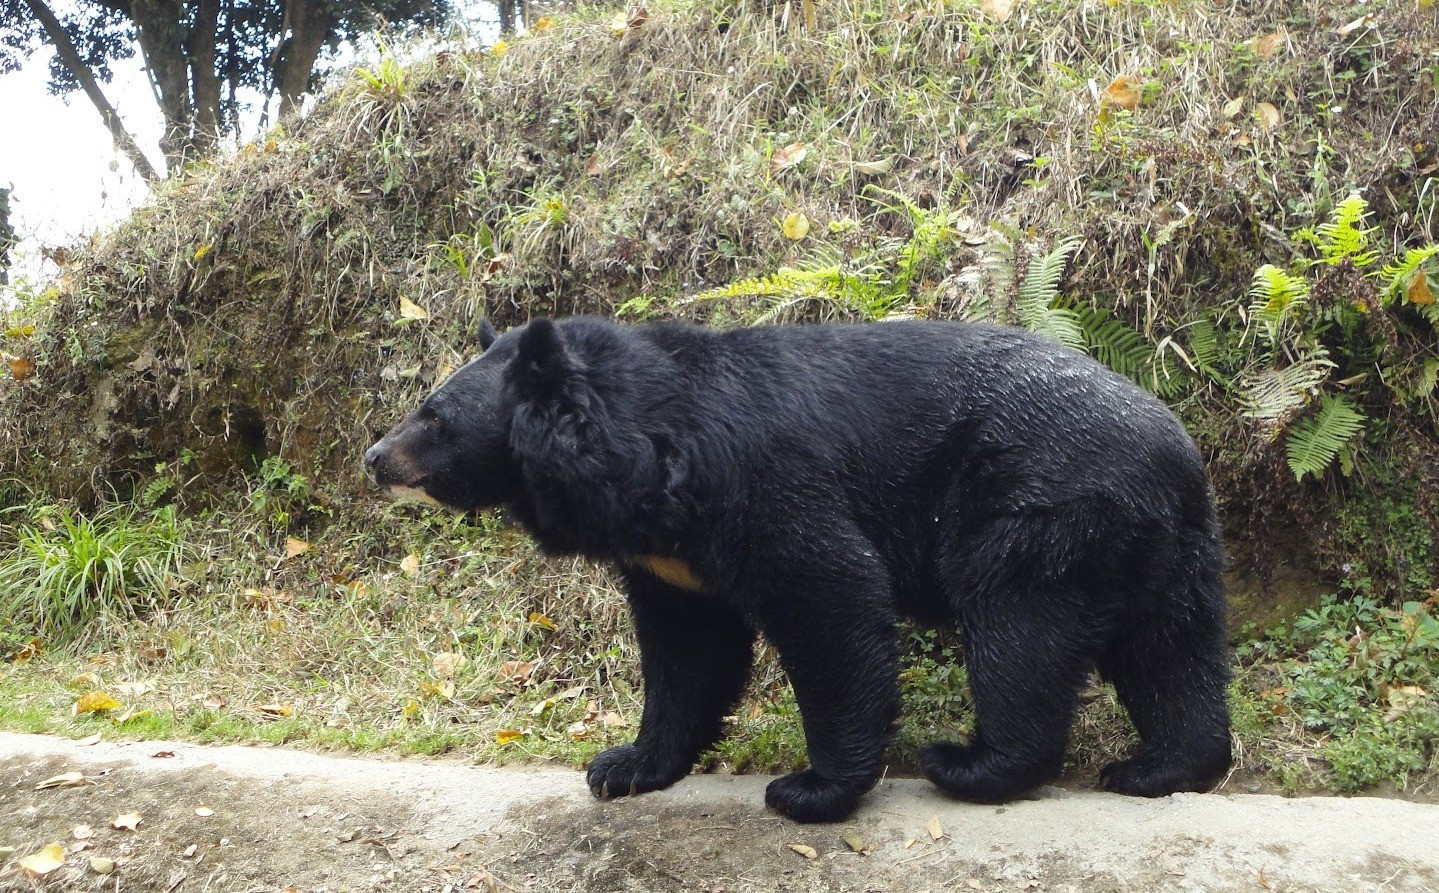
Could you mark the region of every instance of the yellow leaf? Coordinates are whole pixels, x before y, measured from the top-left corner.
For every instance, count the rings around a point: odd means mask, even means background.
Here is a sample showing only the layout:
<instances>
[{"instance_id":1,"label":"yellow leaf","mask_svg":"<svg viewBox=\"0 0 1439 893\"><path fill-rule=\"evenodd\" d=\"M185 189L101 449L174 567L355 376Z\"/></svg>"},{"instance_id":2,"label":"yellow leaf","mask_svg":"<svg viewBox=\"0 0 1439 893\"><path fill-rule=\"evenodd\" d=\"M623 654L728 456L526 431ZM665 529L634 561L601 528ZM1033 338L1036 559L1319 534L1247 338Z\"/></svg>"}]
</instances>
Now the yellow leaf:
<instances>
[{"instance_id":1,"label":"yellow leaf","mask_svg":"<svg viewBox=\"0 0 1439 893\"><path fill-rule=\"evenodd\" d=\"M534 706L531 710L532 716L538 716L557 702L557 697L552 696L546 698Z\"/></svg>"},{"instance_id":2,"label":"yellow leaf","mask_svg":"<svg viewBox=\"0 0 1439 893\"><path fill-rule=\"evenodd\" d=\"M207 242L200 245L196 248L193 257L196 261L203 259L212 251L212 244Z\"/></svg>"},{"instance_id":3,"label":"yellow leaf","mask_svg":"<svg viewBox=\"0 0 1439 893\"><path fill-rule=\"evenodd\" d=\"M1272 104L1268 102L1259 102L1255 108L1255 114L1265 129L1273 129L1279 125L1280 121L1280 114L1277 108Z\"/></svg>"},{"instance_id":4,"label":"yellow leaf","mask_svg":"<svg viewBox=\"0 0 1439 893\"><path fill-rule=\"evenodd\" d=\"M509 46L508 42L502 40L498 40L491 46L491 53L497 57L502 57L508 52Z\"/></svg>"},{"instance_id":5,"label":"yellow leaf","mask_svg":"<svg viewBox=\"0 0 1439 893\"><path fill-rule=\"evenodd\" d=\"M867 845L864 839L858 833L852 832L847 834L843 835L842 840L853 852L862 853L866 850Z\"/></svg>"},{"instance_id":6,"label":"yellow leaf","mask_svg":"<svg viewBox=\"0 0 1439 893\"><path fill-rule=\"evenodd\" d=\"M799 163L803 161L807 155L807 148L805 144L796 142L777 150L771 158L770 167L773 174Z\"/></svg>"},{"instance_id":7,"label":"yellow leaf","mask_svg":"<svg viewBox=\"0 0 1439 893\"><path fill-rule=\"evenodd\" d=\"M454 652L443 652L435 655L432 660L432 669L436 676L447 678L452 677L468 663L463 654Z\"/></svg>"},{"instance_id":8,"label":"yellow leaf","mask_svg":"<svg viewBox=\"0 0 1439 893\"><path fill-rule=\"evenodd\" d=\"M120 814L111 824L111 827L116 830L126 830L135 831L142 820L142 816L138 813L132 813Z\"/></svg>"},{"instance_id":9,"label":"yellow leaf","mask_svg":"<svg viewBox=\"0 0 1439 893\"><path fill-rule=\"evenodd\" d=\"M791 850L807 859L815 859L819 856L817 852L813 847L798 843L791 843L786 846Z\"/></svg>"},{"instance_id":10,"label":"yellow leaf","mask_svg":"<svg viewBox=\"0 0 1439 893\"><path fill-rule=\"evenodd\" d=\"M96 690L81 696L74 704L72 708L72 715L78 716L94 712L110 710L120 707L121 703L113 697L105 692Z\"/></svg>"},{"instance_id":11,"label":"yellow leaf","mask_svg":"<svg viewBox=\"0 0 1439 893\"><path fill-rule=\"evenodd\" d=\"M541 32L549 29L553 27L553 20L549 17L541 17L533 24L532 29L534 31Z\"/></svg>"},{"instance_id":12,"label":"yellow leaf","mask_svg":"<svg viewBox=\"0 0 1439 893\"><path fill-rule=\"evenodd\" d=\"M1426 306L1434 303L1435 297L1427 281L1427 276L1423 270L1419 270L1414 274L1409 283L1406 292L1408 301L1415 305Z\"/></svg>"},{"instance_id":13,"label":"yellow leaf","mask_svg":"<svg viewBox=\"0 0 1439 893\"><path fill-rule=\"evenodd\" d=\"M544 614L539 612L531 612L528 617L528 622L552 631L557 629L555 622L550 618Z\"/></svg>"},{"instance_id":14,"label":"yellow leaf","mask_svg":"<svg viewBox=\"0 0 1439 893\"><path fill-rule=\"evenodd\" d=\"M310 543L294 537L286 537L285 554L286 558L293 558L304 553L309 551L313 548Z\"/></svg>"},{"instance_id":15,"label":"yellow leaf","mask_svg":"<svg viewBox=\"0 0 1439 893\"><path fill-rule=\"evenodd\" d=\"M418 702L413 699L408 699L402 710L402 714L405 719L410 719L420 713L421 708Z\"/></svg>"},{"instance_id":16,"label":"yellow leaf","mask_svg":"<svg viewBox=\"0 0 1439 893\"><path fill-rule=\"evenodd\" d=\"M507 744L518 740L526 736L525 732L518 730L501 730L496 733L496 741L500 744Z\"/></svg>"},{"instance_id":17,"label":"yellow leaf","mask_svg":"<svg viewBox=\"0 0 1439 893\"><path fill-rule=\"evenodd\" d=\"M1242 110L1243 106L1243 96L1237 96L1227 102L1222 109L1222 113L1226 119L1232 119L1238 115Z\"/></svg>"},{"instance_id":18,"label":"yellow leaf","mask_svg":"<svg viewBox=\"0 0 1439 893\"><path fill-rule=\"evenodd\" d=\"M43 847L39 852L19 860L20 867L33 877L42 877L61 867L66 862L63 844L54 843Z\"/></svg>"},{"instance_id":19,"label":"yellow leaf","mask_svg":"<svg viewBox=\"0 0 1439 893\"><path fill-rule=\"evenodd\" d=\"M782 231L787 238L793 241L798 241L804 238L810 230L810 221L804 213L796 211L785 217L782 224Z\"/></svg>"},{"instance_id":20,"label":"yellow leaf","mask_svg":"<svg viewBox=\"0 0 1439 893\"><path fill-rule=\"evenodd\" d=\"M626 11L622 11L615 14L608 23L609 30L616 36L623 35L628 29L629 16Z\"/></svg>"},{"instance_id":21,"label":"yellow leaf","mask_svg":"<svg viewBox=\"0 0 1439 893\"><path fill-rule=\"evenodd\" d=\"M82 772L73 771L49 778L37 784L35 790L43 790L62 787L73 787L85 784L86 778Z\"/></svg>"},{"instance_id":22,"label":"yellow leaf","mask_svg":"<svg viewBox=\"0 0 1439 893\"><path fill-rule=\"evenodd\" d=\"M407 575L413 577L418 575L420 571L420 560L417 554L411 553L404 558L400 563L401 570Z\"/></svg>"},{"instance_id":23,"label":"yellow leaf","mask_svg":"<svg viewBox=\"0 0 1439 893\"><path fill-rule=\"evenodd\" d=\"M868 175L881 175L889 173L893 170L894 164L893 159L889 158L882 158L877 160L864 162L856 162L854 166L857 172Z\"/></svg>"},{"instance_id":24,"label":"yellow leaf","mask_svg":"<svg viewBox=\"0 0 1439 893\"><path fill-rule=\"evenodd\" d=\"M266 718L282 718L291 716L293 713L293 707L287 705L276 703L258 705L254 709Z\"/></svg>"},{"instance_id":25,"label":"yellow leaf","mask_svg":"<svg viewBox=\"0 0 1439 893\"><path fill-rule=\"evenodd\" d=\"M1132 111L1138 107L1141 97L1141 93L1135 80L1125 75L1120 75L1107 87L1103 94L1103 101L1117 108Z\"/></svg>"},{"instance_id":26,"label":"yellow leaf","mask_svg":"<svg viewBox=\"0 0 1439 893\"><path fill-rule=\"evenodd\" d=\"M938 815L934 814L929 819L926 824L926 828L932 840L937 841L945 835Z\"/></svg>"},{"instance_id":27,"label":"yellow leaf","mask_svg":"<svg viewBox=\"0 0 1439 893\"><path fill-rule=\"evenodd\" d=\"M401 319L418 321L429 319L430 315L428 311L405 296L401 295L398 300L399 306L399 315Z\"/></svg>"}]
</instances>

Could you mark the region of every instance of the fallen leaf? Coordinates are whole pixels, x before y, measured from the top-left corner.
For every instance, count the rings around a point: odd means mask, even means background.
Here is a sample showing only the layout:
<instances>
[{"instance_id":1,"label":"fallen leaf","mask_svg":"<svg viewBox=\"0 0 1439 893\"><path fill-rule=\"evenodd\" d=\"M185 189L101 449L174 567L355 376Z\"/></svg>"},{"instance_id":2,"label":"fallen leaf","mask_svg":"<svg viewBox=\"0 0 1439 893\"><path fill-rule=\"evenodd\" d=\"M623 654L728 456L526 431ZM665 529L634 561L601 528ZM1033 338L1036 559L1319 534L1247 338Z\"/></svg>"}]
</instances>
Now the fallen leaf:
<instances>
[{"instance_id":1,"label":"fallen leaf","mask_svg":"<svg viewBox=\"0 0 1439 893\"><path fill-rule=\"evenodd\" d=\"M641 5L636 5L629 7L626 22L628 28L635 29L643 25L648 19L648 11L646 7Z\"/></svg>"},{"instance_id":2,"label":"fallen leaf","mask_svg":"<svg viewBox=\"0 0 1439 893\"><path fill-rule=\"evenodd\" d=\"M937 841L941 839L944 835L938 814L934 814L928 820L925 827L932 840Z\"/></svg>"},{"instance_id":3,"label":"fallen leaf","mask_svg":"<svg viewBox=\"0 0 1439 893\"><path fill-rule=\"evenodd\" d=\"M629 27L629 17L626 11L621 11L614 14L608 24L609 29L613 35L620 36L626 33Z\"/></svg>"},{"instance_id":4,"label":"fallen leaf","mask_svg":"<svg viewBox=\"0 0 1439 893\"><path fill-rule=\"evenodd\" d=\"M1103 101L1115 107L1133 112L1140 103L1141 93L1135 80L1125 75L1120 75L1106 88L1103 94Z\"/></svg>"},{"instance_id":5,"label":"fallen leaf","mask_svg":"<svg viewBox=\"0 0 1439 893\"><path fill-rule=\"evenodd\" d=\"M5 359L13 378L18 381L23 381L30 378L34 374L35 364L30 358L23 356L6 355Z\"/></svg>"},{"instance_id":6,"label":"fallen leaf","mask_svg":"<svg viewBox=\"0 0 1439 893\"><path fill-rule=\"evenodd\" d=\"M866 843L863 838L858 833L852 832L843 836L842 840L853 852L862 853L866 851Z\"/></svg>"},{"instance_id":7,"label":"fallen leaf","mask_svg":"<svg viewBox=\"0 0 1439 893\"><path fill-rule=\"evenodd\" d=\"M1007 20L1012 12L1016 0L982 0L981 9L985 14L1001 23Z\"/></svg>"},{"instance_id":8,"label":"fallen leaf","mask_svg":"<svg viewBox=\"0 0 1439 893\"><path fill-rule=\"evenodd\" d=\"M83 747L92 746L99 743L103 740L103 734L98 732L84 738L80 739L75 742L76 746Z\"/></svg>"},{"instance_id":9,"label":"fallen leaf","mask_svg":"<svg viewBox=\"0 0 1439 893\"><path fill-rule=\"evenodd\" d=\"M1249 43L1252 50L1259 58L1266 59L1271 58L1286 44L1287 36L1282 30L1258 35L1251 39Z\"/></svg>"},{"instance_id":10,"label":"fallen leaf","mask_svg":"<svg viewBox=\"0 0 1439 893\"><path fill-rule=\"evenodd\" d=\"M293 714L293 707L277 703L258 705L254 709L267 718L277 718L288 717Z\"/></svg>"},{"instance_id":11,"label":"fallen leaf","mask_svg":"<svg viewBox=\"0 0 1439 893\"><path fill-rule=\"evenodd\" d=\"M913 847L919 841L915 838L908 838L903 845L903 848L907 850Z\"/></svg>"},{"instance_id":12,"label":"fallen leaf","mask_svg":"<svg viewBox=\"0 0 1439 893\"><path fill-rule=\"evenodd\" d=\"M576 721L566 728L566 734L575 739L582 739L588 735L589 727L584 721Z\"/></svg>"},{"instance_id":13,"label":"fallen leaf","mask_svg":"<svg viewBox=\"0 0 1439 893\"><path fill-rule=\"evenodd\" d=\"M1277 108L1272 104L1268 102L1258 102L1255 108L1255 115L1266 129L1273 129L1279 125L1280 121L1280 114Z\"/></svg>"},{"instance_id":14,"label":"fallen leaf","mask_svg":"<svg viewBox=\"0 0 1439 893\"><path fill-rule=\"evenodd\" d=\"M452 680L447 679L437 682L422 682L419 687L421 694L435 697L445 700L453 699L455 691L455 685Z\"/></svg>"},{"instance_id":15,"label":"fallen leaf","mask_svg":"<svg viewBox=\"0 0 1439 893\"><path fill-rule=\"evenodd\" d=\"M285 548L285 558L293 558L309 551L313 548L311 544L303 540L293 537L287 537Z\"/></svg>"},{"instance_id":16,"label":"fallen leaf","mask_svg":"<svg viewBox=\"0 0 1439 893\"><path fill-rule=\"evenodd\" d=\"M491 46L491 54L497 57L503 57L508 52L509 46L508 42L503 40L498 40ZM425 317L416 317L419 318L427 318ZM404 301L403 297L401 300ZM403 308L402 313L403 316Z\"/></svg>"},{"instance_id":17,"label":"fallen leaf","mask_svg":"<svg viewBox=\"0 0 1439 893\"><path fill-rule=\"evenodd\" d=\"M1406 292L1407 298L1410 303L1415 305L1426 306L1434 303L1435 297L1428 283L1427 276L1423 270L1419 270L1414 274L1409 283Z\"/></svg>"},{"instance_id":18,"label":"fallen leaf","mask_svg":"<svg viewBox=\"0 0 1439 893\"><path fill-rule=\"evenodd\" d=\"M203 243L197 247L193 255L193 259L197 261L202 259L209 255L213 247L211 243Z\"/></svg>"},{"instance_id":19,"label":"fallen leaf","mask_svg":"<svg viewBox=\"0 0 1439 893\"><path fill-rule=\"evenodd\" d=\"M155 686L152 683L140 681L138 682L126 682L115 685L114 689L119 695L133 698L143 695L155 690Z\"/></svg>"},{"instance_id":20,"label":"fallen leaf","mask_svg":"<svg viewBox=\"0 0 1439 893\"><path fill-rule=\"evenodd\" d=\"M206 818L214 816L214 810L207 807L200 807L195 810L195 814L197 817Z\"/></svg>"},{"instance_id":21,"label":"fallen leaf","mask_svg":"<svg viewBox=\"0 0 1439 893\"><path fill-rule=\"evenodd\" d=\"M813 847L798 843L791 843L786 846L791 850L807 859L812 860L818 857L817 851Z\"/></svg>"},{"instance_id":22,"label":"fallen leaf","mask_svg":"<svg viewBox=\"0 0 1439 893\"><path fill-rule=\"evenodd\" d=\"M542 32L553 27L553 20L549 17L540 17L532 26L532 30L538 32Z\"/></svg>"},{"instance_id":23,"label":"fallen leaf","mask_svg":"<svg viewBox=\"0 0 1439 893\"><path fill-rule=\"evenodd\" d=\"M1237 96L1227 102L1222 109L1222 113L1226 119L1232 119L1238 115L1242 110L1243 106L1243 96Z\"/></svg>"},{"instance_id":24,"label":"fallen leaf","mask_svg":"<svg viewBox=\"0 0 1439 893\"><path fill-rule=\"evenodd\" d=\"M520 739L526 736L525 731L509 729L510 730L501 730L496 733L496 741L500 744L507 744Z\"/></svg>"},{"instance_id":25,"label":"fallen leaf","mask_svg":"<svg viewBox=\"0 0 1439 893\"><path fill-rule=\"evenodd\" d=\"M428 311L405 296L401 295L398 299L399 307L399 315L401 319L408 320L417 321L429 319L430 315Z\"/></svg>"},{"instance_id":26,"label":"fallen leaf","mask_svg":"<svg viewBox=\"0 0 1439 893\"><path fill-rule=\"evenodd\" d=\"M414 577L418 575L420 571L420 559L417 554L411 553L401 560L400 565L400 569L408 576Z\"/></svg>"},{"instance_id":27,"label":"fallen leaf","mask_svg":"<svg viewBox=\"0 0 1439 893\"><path fill-rule=\"evenodd\" d=\"M193 843L183 851L182 858L189 858L193 857L199 847Z\"/></svg>"},{"instance_id":28,"label":"fallen leaf","mask_svg":"<svg viewBox=\"0 0 1439 893\"><path fill-rule=\"evenodd\" d=\"M96 874L107 875L111 874L115 871L116 865L115 860L104 857L91 857L89 860L89 866Z\"/></svg>"},{"instance_id":29,"label":"fallen leaf","mask_svg":"<svg viewBox=\"0 0 1439 893\"><path fill-rule=\"evenodd\" d=\"M67 683L67 687L77 688L94 689L100 686L101 680L98 674L89 671L78 674Z\"/></svg>"},{"instance_id":30,"label":"fallen leaf","mask_svg":"<svg viewBox=\"0 0 1439 893\"><path fill-rule=\"evenodd\" d=\"M856 162L853 166L858 173L874 176L888 174L893 170L894 162L892 158L883 158L872 161Z\"/></svg>"},{"instance_id":31,"label":"fallen leaf","mask_svg":"<svg viewBox=\"0 0 1439 893\"><path fill-rule=\"evenodd\" d=\"M528 622L546 629L553 631L557 629L555 622L550 618L544 614L539 612L533 612L528 615Z\"/></svg>"},{"instance_id":32,"label":"fallen leaf","mask_svg":"<svg viewBox=\"0 0 1439 893\"><path fill-rule=\"evenodd\" d=\"M807 155L807 148L804 143L796 142L777 150L771 158L770 164L771 172L776 173L802 162Z\"/></svg>"},{"instance_id":33,"label":"fallen leaf","mask_svg":"<svg viewBox=\"0 0 1439 893\"><path fill-rule=\"evenodd\" d=\"M532 716L539 716L556 703L558 699L553 696L544 699L531 708L531 712Z\"/></svg>"},{"instance_id":34,"label":"fallen leaf","mask_svg":"<svg viewBox=\"0 0 1439 893\"><path fill-rule=\"evenodd\" d=\"M86 777L83 772L73 771L51 777L37 784L35 790L42 790L65 787L77 787L86 783Z\"/></svg>"},{"instance_id":35,"label":"fallen leaf","mask_svg":"<svg viewBox=\"0 0 1439 893\"><path fill-rule=\"evenodd\" d=\"M43 847L39 852L19 860L20 867L33 877L44 877L64 864L65 857L64 848L61 844L55 843Z\"/></svg>"},{"instance_id":36,"label":"fallen leaf","mask_svg":"<svg viewBox=\"0 0 1439 893\"><path fill-rule=\"evenodd\" d=\"M536 668L535 662L510 660L503 663L499 669L499 677L501 681L524 685L529 682Z\"/></svg>"},{"instance_id":37,"label":"fallen leaf","mask_svg":"<svg viewBox=\"0 0 1439 893\"><path fill-rule=\"evenodd\" d=\"M809 233L811 225L805 213L796 211L786 216L782 223L782 231L787 238L793 241L800 241Z\"/></svg>"},{"instance_id":38,"label":"fallen leaf","mask_svg":"<svg viewBox=\"0 0 1439 893\"><path fill-rule=\"evenodd\" d=\"M142 820L142 816L138 813L126 813L120 815L111 823L111 827L116 830L126 830L135 831Z\"/></svg>"},{"instance_id":39,"label":"fallen leaf","mask_svg":"<svg viewBox=\"0 0 1439 893\"><path fill-rule=\"evenodd\" d=\"M468 663L463 654L451 652L436 654L432 660L432 669L435 675L446 678L452 677Z\"/></svg>"},{"instance_id":40,"label":"fallen leaf","mask_svg":"<svg viewBox=\"0 0 1439 893\"><path fill-rule=\"evenodd\" d=\"M602 724L607 728L628 728L629 724L627 720L619 714L611 712L605 712L599 717Z\"/></svg>"},{"instance_id":41,"label":"fallen leaf","mask_svg":"<svg viewBox=\"0 0 1439 893\"><path fill-rule=\"evenodd\" d=\"M82 824L75 826L72 830L72 836L77 840L87 840L93 838L95 833L93 828L88 825Z\"/></svg>"}]
</instances>

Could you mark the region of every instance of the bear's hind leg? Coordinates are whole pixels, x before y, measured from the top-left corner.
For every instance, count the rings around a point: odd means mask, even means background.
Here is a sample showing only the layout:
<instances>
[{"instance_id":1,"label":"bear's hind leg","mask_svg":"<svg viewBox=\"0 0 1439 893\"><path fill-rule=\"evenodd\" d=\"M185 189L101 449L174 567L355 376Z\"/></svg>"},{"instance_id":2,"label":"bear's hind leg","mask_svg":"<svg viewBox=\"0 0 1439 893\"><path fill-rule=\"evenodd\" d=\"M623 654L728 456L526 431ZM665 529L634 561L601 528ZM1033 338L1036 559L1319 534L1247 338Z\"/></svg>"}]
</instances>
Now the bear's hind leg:
<instances>
[{"instance_id":1,"label":"bear's hind leg","mask_svg":"<svg viewBox=\"0 0 1439 893\"><path fill-rule=\"evenodd\" d=\"M666 584L642 570L628 570L629 596L641 654L645 691L645 703L636 742L609 749L596 757L589 767L586 780L595 796L605 799L663 789L688 774L700 752L718 740L724 718L742 693L752 659L754 632L737 611L712 597Z\"/></svg>"},{"instance_id":2,"label":"bear's hind leg","mask_svg":"<svg viewBox=\"0 0 1439 893\"><path fill-rule=\"evenodd\" d=\"M966 665L976 712L976 727L969 744L937 743L921 749L920 760L926 776L949 795L976 802L1005 802L1054 779L1060 773L1078 693L1092 668L1090 653L1076 634L1081 625L1073 617L1041 615L1039 607L1064 605L1064 598L1035 599L1031 593L985 593L962 620ZM999 610L998 605L1024 606L1022 611Z\"/></svg>"},{"instance_id":3,"label":"bear's hind leg","mask_svg":"<svg viewBox=\"0 0 1439 893\"><path fill-rule=\"evenodd\" d=\"M1232 762L1226 689L1230 674L1230 661L1216 572L1210 582L1187 585L1211 588L1182 609L1182 619L1161 614L1150 614L1123 628L1099 660L1101 674L1111 681L1138 731L1142 742L1133 757L1104 766L1100 777L1106 790L1135 796L1158 797L1181 791L1208 791L1224 778Z\"/></svg>"}]
</instances>

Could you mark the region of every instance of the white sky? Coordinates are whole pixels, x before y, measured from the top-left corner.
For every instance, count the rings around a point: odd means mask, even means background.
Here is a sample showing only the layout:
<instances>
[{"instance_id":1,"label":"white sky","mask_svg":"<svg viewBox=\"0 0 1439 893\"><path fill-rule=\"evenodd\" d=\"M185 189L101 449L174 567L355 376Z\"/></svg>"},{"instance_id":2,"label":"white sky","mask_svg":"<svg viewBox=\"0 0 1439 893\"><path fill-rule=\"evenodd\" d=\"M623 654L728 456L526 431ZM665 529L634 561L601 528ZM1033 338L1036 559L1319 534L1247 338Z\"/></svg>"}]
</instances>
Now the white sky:
<instances>
[{"instance_id":1,"label":"white sky","mask_svg":"<svg viewBox=\"0 0 1439 893\"><path fill-rule=\"evenodd\" d=\"M127 158L114 148L111 136L89 98L80 90L61 98L48 94L48 66L54 52L46 44L20 70L0 77L0 119L6 126L0 130L0 186L12 186L11 220L21 241L10 272L11 287L0 286L0 309L10 301L13 289L25 279L40 280L55 270L40 254L40 247L70 244L93 231L122 219L146 197L146 185ZM101 89L158 171L165 167L157 142L163 125L138 49L133 58L112 63L114 79ZM462 19L469 26L473 40L489 43L495 31L493 6L483 0L458 0ZM242 118L243 139L253 138L258 119L258 108ZM68 4L62 0L54 8L63 12Z\"/></svg>"}]
</instances>

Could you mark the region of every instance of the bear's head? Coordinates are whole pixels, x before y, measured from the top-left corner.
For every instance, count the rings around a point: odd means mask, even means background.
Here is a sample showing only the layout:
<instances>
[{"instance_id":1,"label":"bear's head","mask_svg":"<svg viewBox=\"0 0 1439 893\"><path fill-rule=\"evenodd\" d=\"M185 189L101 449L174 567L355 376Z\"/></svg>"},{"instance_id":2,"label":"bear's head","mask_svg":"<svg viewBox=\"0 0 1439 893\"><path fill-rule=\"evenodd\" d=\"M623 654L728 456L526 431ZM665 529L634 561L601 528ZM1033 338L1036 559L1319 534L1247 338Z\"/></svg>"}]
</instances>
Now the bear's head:
<instances>
[{"instance_id":1,"label":"bear's head","mask_svg":"<svg viewBox=\"0 0 1439 893\"><path fill-rule=\"evenodd\" d=\"M670 396L675 384L667 373L668 355L631 329L601 320L579 317L556 323L541 318L500 335L486 324L481 329L482 354L449 377L412 413L366 452L364 461L376 482L391 495L414 498L463 512L503 505L551 551L599 553L618 548L617 540L668 524L677 510L674 492L687 477L688 461L673 449L676 403Z\"/></svg>"},{"instance_id":2,"label":"bear's head","mask_svg":"<svg viewBox=\"0 0 1439 893\"><path fill-rule=\"evenodd\" d=\"M454 373L414 411L365 452L365 463L373 479L387 494L441 505L462 512L501 504L514 497L519 485L519 471L508 442L513 400L505 385L506 368L516 355L516 339L500 336L486 319L480 327L481 355Z\"/></svg>"}]
</instances>

